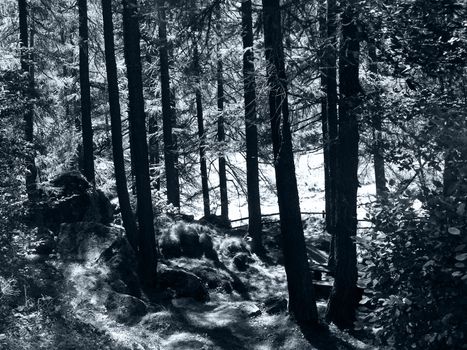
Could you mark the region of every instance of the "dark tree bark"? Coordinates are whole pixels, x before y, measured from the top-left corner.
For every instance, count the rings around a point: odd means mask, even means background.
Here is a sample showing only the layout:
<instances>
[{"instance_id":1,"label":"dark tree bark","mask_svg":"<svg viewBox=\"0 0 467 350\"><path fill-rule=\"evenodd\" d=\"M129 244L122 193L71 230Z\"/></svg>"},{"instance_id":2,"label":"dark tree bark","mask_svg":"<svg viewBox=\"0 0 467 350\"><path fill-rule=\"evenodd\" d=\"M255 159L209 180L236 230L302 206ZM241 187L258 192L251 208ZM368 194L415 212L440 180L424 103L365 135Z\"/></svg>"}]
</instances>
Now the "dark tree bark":
<instances>
[{"instance_id":1,"label":"dark tree bark","mask_svg":"<svg viewBox=\"0 0 467 350\"><path fill-rule=\"evenodd\" d=\"M261 208L260 203L259 181L258 160L257 112L256 107L256 85L254 61L253 46L252 15L252 7L251 0L241 2L243 51L243 70L244 92L245 114L246 142L247 189L249 220L248 231L251 238L252 236L252 248L254 252L259 253L263 252L262 235Z\"/></svg>"},{"instance_id":2,"label":"dark tree bark","mask_svg":"<svg viewBox=\"0 0 467 350\"><path fill-rule=\"evenodd\" d=\"M132 144L134 160L137 198L137 213L139 228L139 265L140 273L145 284L150 287L155 284L157 262L151 193L149 170L148 149L146 137L146 132L141 63L140 50L140 34L138 18L138 5L137 0L123 0L123 21L124 49L128 83L130 132L132 136Z\"/></svg>"},{"instance_id":3,"label":"dark tree bark","mask_svg":"<svg viewBox=\"0 0 467 350\"><path fill-rule=\"evenodd\" d=\"M162 108L163 128L164 150L164 156L166 177L167 195L168 202L176 207L180 207L180 191L178 175L176 167L176 150L173 138L173 115L171 100L170 78L169 71L169 63L167 43L167 23L165 9L166 4L164 0L158 0L159 28L159 38L160 72L161 88Z\"/></svg>"},{"instance_id":4,"label":"dark tree bark","mask_svg":"<svg viewBox=\"0 0 467 350\"><path fill-rule=\"evenodd\" d=\"M337 153L338 123L337 110L337 99L336 65L337 59L336 54L337 40L336 36L337 28L337 9L336 0L328 0L326 10L326 39L323 55L324 67L323 71L324 85L326 96L325 114L323 114L323 133L325 164L326 220L326 229L331 235L330 254L329 252L328 267L332 272L335 267L335 239L336 235L335 228L336 209Z\"/></svg>"},{"instance_id":5,"label":"dark tree bark","mask_svg":"<svg viewBox=\"0 0 467 350\"><path fill-rule=\"evenodd\" d=\"M317 323L317 310L315 302L312 281L309 269L301 218L293 155L287 96L287 87L282 40L281 20L279 0L263 0L263 16L265 49L267 65L267 72L269 92L269 109L273 147L276 182L280 215L280 223L283 243L284 263L287 276L289 296L289 311L297 321L307 323Z\"/></svg>"},{"instance_id":6,"label":"dark tree bark","mask_svg":"<svg viewBox=\"0 0 467 350\"><path fill-rule=\"evenodd\" d=\"M121 112L119 100L119 95L117 69L115 56L114 35L111 0L102 0L102 8L105 50L106 69L108 85L109 104L110 110L111 126L112 148L117 191L121 212L123 224L128 240L135 251L138 251L138 233L135 218L130 203L126 177L122 135L121 116Z\"/></svg>"},{"instance_id":7,"label":"dark tree bark","mask_svg":"<svg viewBox=\"0 0 467 350\"><path fill-rule=\"evenodd\" d=\"M326 60L325 51L327 43L326 8L327 0L320 0L318 11L319 29L321 42L318 54L320 59L320 84L323 95L320 100L322 128L322 142L323 148L324 170L325 194L326 229L327 231L329 224L328 224L331 212L330 207L329 180L329 150L328 143L329 145L328 128L327 112L326 79Z\"/></svg>"},{"instance_id":8,"label":"dark tree bark","mask_svg":"<svg viewBox=\"0 0 467 350\"><path fill-rule=\"evenodd\" d=\"M357 277L355 236L357 227L357 214L356 209L358 181L358 146L359 138L357 116L357 110L359 103L360 88L358 71L359 67L359 46L358 29L355 21L357 17L353 0L343 2L342 25L342 36L339 60L339 78L340 86L338 146L337 171L336 233L335 254L336 262L334 283L327 308L326 319L334 323L341 328L351 328L355 319L355 310L357 306L357 295L356 290Z\"/></svg>"},{"instance_id":9,"label":"dark tree bark","mask_svg":"<svg viewBox=\"0 0 467 350\"><path fill-rule=\"evenodd\" d=\"M376 189L376 194L379 200L385 200L387 193L385 169L384 153L382 135L381 101L380 103L379 91L377 91L373 100L372 112L371 119L372 117L373 139L373 156L375 177ZM376 48L373 38L368 41L368 54L370 62L369 69L376 80L378 71L377 61Z\"/></svg>"},{"instance_id":10,"label":"dark tree bark","mask_svg":"<svg viewBox=\"0 0 467 350\"><path fill-rule=\"evenodd\" d=\"M33 47L33 33L31 30L31 44L29 48L28 29L28 17L27 0L18 0L20 35L20 44L21 54L20 58L22 71L28 74L28 87L27 92L28 98L32 98L35 92L34 69L32 54L29 49ZM26 172L25 179L27 196L30 201L35 200L37 191L36 179L37 177L37 169L35 163L35 153L33 148L31 147L31 149L26 156ZM25 141L29 143L32 146L34 141L34 106L31 104L24 115L24 133Z\"/></svg>"},{"instance_id":11,"label":"dark tree bark","mask_svg":"<svg viewBox=\"0 0 467 350\"><path fill-rule=\"evenodd\" d=\"M88 35L88 25L87 4L87 0L78 0L79 20L79 34L80 38L79 43L79 67L81 103L81 116L82 138L82 149L83 155L82 164L83 168L82 170L84 175L90 183L94 184L95 180L95 175L93 153L93 134L91 114L91 101L90 92L89 69Z\"/></svg>"},{"instance_id":12,"label":"dark tree bark","mask_svg":"<svg viewBox=\"0 0 467 350\"><path fill-rule=\"evenodd\" d=\"M218 42L217 55L218 55L217 62L217 105L219 116L218 114L217 127L218 127L217 134L218 141L221 145L225 142L224 113L224 104L225 100L224 91L223 68L223 63L220 51L219 43ZM226 165L226 161L224 153L221 153L219 157L219 181L221 204L221 217L226 220L228 220L228 197L227 186ZM218 12L218 33L220 33L222 29L220 23L221 16L220 9L220 5L219 3ZM224 150L223 145L220 149Z\"/></svg>"},{"instance_id":13,"label":"dark tree bark","mask_svg":"<svg viewBox=\"0 0 467 350\"><path fill-rule=\"evenodd\" d=\"M152 115L149 120L149 135L150 133L149 142L149 152L150 164L153 169L159 169L160 162L159 147L159 143L157 135L158 130L157 121L157 115ZM154 183L154 187L158 192L160 189L160 175L158 170L154 170L154 173L151 175L155 178Z\"/></svg>"},{"instance_id":14,"label":"dark tree bark","mask_svg":"<svg viewBox=\"0 0 467 350\"><path fill-rule=\"evenodd\" d=\"M201 70L199 62L199 55L198 50L195 44L194 53L195 84L196 108L197 112L198 132L200 144L199 145L200 161L200 165L202 188L203 202L204 216L206 217L210 215L210 203L208 182L208 178L206 162L205 149L206 145L205 143L204 124L203 115L202 96L200 86L200 82Z\"/></svg>"}]
</instances>

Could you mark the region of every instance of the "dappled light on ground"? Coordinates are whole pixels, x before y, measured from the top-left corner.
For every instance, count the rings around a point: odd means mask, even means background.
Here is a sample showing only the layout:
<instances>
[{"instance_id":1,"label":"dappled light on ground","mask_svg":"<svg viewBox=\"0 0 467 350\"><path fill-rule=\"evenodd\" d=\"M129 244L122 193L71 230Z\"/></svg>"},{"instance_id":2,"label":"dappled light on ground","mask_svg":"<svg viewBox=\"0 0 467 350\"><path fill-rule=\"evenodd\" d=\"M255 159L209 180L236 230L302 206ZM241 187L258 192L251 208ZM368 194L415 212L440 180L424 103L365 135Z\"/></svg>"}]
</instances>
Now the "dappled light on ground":
<instances>
[{"instance_id":1,"label":"dappled light on ground","mask_svg":"<svg viewBox=\"0 0 467 350\"><path fill-rule=\"evenodd\" d=\"M265 264L254 254L247 271L238 271L232 264L228 255L221 254L217 263L205 258L195 259L183 257L161 262L172 268L180 268L187 271L208 271L232 282L233 275L248 289L248 301L235 289L229 292L220 287L209 290L210 300L204 303L188 298L179 298L165 301L145 300L147 312L144 316L131 319L119 319L118 310L114 311L107 309L109 295L115 292L102 283L108 271L91 262L77 263L70 263L64 267L67 290L63 295L80 321L93 326L108 335L117 346L126 349L227 349L238 350L246 349L283 350L306 349L371 349L364 344L332 327L322 332L301 329L290 320L286 312L269 315L263 302L272 297L287 297L285 272L282 266ZM214 246L220 247L223 234L217 231L213 237ZM322 314L325 306L324 301L318 304Z\"/></svg>"}]
</instances>

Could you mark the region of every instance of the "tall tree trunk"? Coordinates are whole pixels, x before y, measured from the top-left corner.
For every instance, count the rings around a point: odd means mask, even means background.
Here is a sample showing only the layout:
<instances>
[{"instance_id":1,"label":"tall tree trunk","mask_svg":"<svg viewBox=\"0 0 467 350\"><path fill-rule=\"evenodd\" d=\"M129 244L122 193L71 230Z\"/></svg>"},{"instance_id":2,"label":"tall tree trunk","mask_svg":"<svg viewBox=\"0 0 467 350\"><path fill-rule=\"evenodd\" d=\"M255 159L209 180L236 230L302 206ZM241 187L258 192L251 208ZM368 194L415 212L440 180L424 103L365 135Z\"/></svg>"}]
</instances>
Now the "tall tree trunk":
<instances>
[{"instance_id":1,"label":"tall tree trunk","mask_svg":"<svg viewBox=\"0 0 467 350\"><path fill-rule=\"evenodd\" d=\"M260 203L259 181L258 158L257 114L256 107L256 85L254 61L253 46L252 15L252 7L251 0L241 2L242 26L243 52L243 70L244 92L245 114L246 140L246 156L248 209L249 217L248 233L252 239L252 248L254 252L259 253L263 252L262 235L261 208Z\"/></svg>"},{"instance_id":2,"label":"tall tree trunk","mask_svg":"<svg viewBox=\"0 0 467 350\"><path fill-rule=\"evenodd\" d=\"M218 41L217 46L217 103L218 113L217 128L218 126L217 135L218 141L221 146L221 151L225 150L224 144L225 140L224 115L224 105L225 99L224 92L223 69L223 63L220 48L220 44ZM226 220L228 220L228 197L227 186L226 163L225 154L222 152L219 157L219 180L221 203L221 217ZM220 3L218 4L217 22L218 36L222 29L220 21L221 19L221 12Z\"/></svg>"},{"instance_id":3,"label":"tall tree trunk","mask_svg":"<svg viewBox=\"0 0 467 350\"><path fill-rule=\"evenodd\" d=\"M263 16L265 49L267 65L267 72L269 92L269 109L273 147L276 182L280 215L280 222L283 241L284 264L287 276L289 296L289 311L298 322L317 323L317 310L315 302L312 281L309 269L301 218L292 146L287 95L287 84L282 43L281 18L279 0L263 0Z\"/></svg>"},{"instance_id":4,"label":"tall tree trunk","mask_svg":"<svg viewBox=\"0 0 467 350\"><path fill-rule=\"evenodd\" d=\"M337 42L337 9L336 0L328 0L326 11L326 43L324 51L324 60L325 68L324 68L326 99L326 128L325 153L327 153L327 173L328 181L326 189L326 229L331 235L331 240L328 264L329 269L333 272L335 265L336 219L336 215L337 158L338 121L337 112L337 105L338 99L337 94L336 69L337 56L336 52Z\"/></svg>"},{"instance_id":5,"label":"tall tree trunk","mask_svg":"<svg viewBox=\"0 0 467 350\"><path fill-rule=\"evenodd\" d=\"M180 191L178 175L176 168L176 150L174 146L173 133L173 121L169 69L169 63L167 43L167 23L165 9L166 4L164 0L158 0L159 28L159 36L160 44L159 48L160 62L161 95L162 101L163 132L164 146L164 156L166 177L167 195L168 202L176 207L180 207Z\"/></svg>"},{"instance_id":6,"label":"tall tree trunk","mask_svg":"<svg viewBox=\"0 0 467 350\"><path fill-rule=\"evenodd\" d=\"M198 132L200 144L199 143L200 163L201 176L202 188L203 202L204 216L206 217L210 215L210 203L208 182L208 178L206 162L205 150L206 144L205 145L204 122L203 117L202 96L201 92L200 81L201 71L199 61L199 55L198 50L195 44L194 53L194 65L196 77L195 78L195 84L196 108L197 112Z\"/></svg>"},{"instance_id":7,"label":"tall tree trunk","mask_svg":"<svg viewBox=\"0 0 467 350\"><path fill-rule=\"evenodd\" d=\"M319 50L320 68L320 84L323 95L320 100L322 128L322 140L323 150L324 170L325 196L326 227L328 231L331 211L330 207L329 174L329 144L328 129L327 110L326 81L326 60L325 51L327 43L326 9L327 0L321 0L319 4L318 13L320 39L321 41Z\"/></svg>"},{"instance_id":8,"label":"tall tree trunk","mask_svg":"<svg viewBox=\"0 0 467 350\"><path fill-rule=\"evenodd\" d=\"M93 155L93 134L91 114L90 82L89 79L89 63L88 40L88 25L87 4L87 0L78 0L79 20L79 34L80 38L79 43L79 59L80 83L81 105L81 118L82 136L83 168L82 170L84 175L90 183L94 184L95 180L94 162Z\"/></svg>"},{"instance_id":9,"label":"tall tree trunk","mask_svg":"<svg viewBox=\"0 0 467 350\"><path fill-rule=\"evenodd\" d=\"M359 46L358 29L356 23L357 16L353 0L348 0L343 3L342 26L342 36L339 61L339 73L340 91L337 172L336 233L335 255L336 261L335 278L327 309L326 320L334 322L339 328L351 328L355 319L355 310L357 306L357 298L356 289L357 277L355 236L357 227L357 214L356 209L358 181L358 145L359 139L357 117L357 110L359 103L360 88L358 71L359 67Z\"/></svg>"},{"instance_id":10,"label":"tall tree trunk","mask_svg":"<svg viewBox=\"0 0 467 350\"><path fill-rule=\"evenodd\" d=\"M112 148L117 191L121 212L123 224L128 240L135 251L138 251L138 235L136 221L130 203L126 177L122 135L121 116L121 111L120 107L117 69L115 56L114 35L111 0L102 0L102 9L104 33L105 54L109 101L111 125Z\"/></svg>"},{"instance_id":11,"label":"tall tree trunk","mask_svg":"<svg viewBox=\"0 0 467 350\"><path fill-rule=\"evenodd\" d=\"M32 99L34 95L35 86L34 77L34 67L32 59L32 54L30 51L33 47L33 32L31 32L31 43L28 41L28 19L27 0L18 0L20 34L20 44L21 54L20 58L22 71L28 74L28 89L27 93L28 97ZM34 107L31 103L24 115L24 119L25 123L24 128L25 141L32 147L26 156L26 173L25 177L26 189L29 201L35 200L37 187L36 181L37 175L37 169L35 163L35 153L33 145L34 139ZM29 48L27 46L31 44Z\"/></svg>"},{"instance_id":12,"label":"tall tree trunk","mask_svg":"<svg viewBox=\"0 0 467 350\"><path fill-rule=\"evenodd\" d=\"M373 156L375 177L376 189L376 196L381 200L385 198L387 194L384 154L382 135L381 101L380 100L379 91L377 91L374 97L371 118L372 118L373 138ZM375 80L377 79L378 71L376 51L374 40L370 39L368 42L368 53L370 62L369 69Z\"/></svg>"},{"instance_id":13,"label":"tall tree trunk","mask_svg":"<svg viewBox=\"0 0 467 350\"><path fill-rule=\"evenodd\" d=\"M131 147L135 148L133 153L134 159L136 188L137 196L137 213L139 228L139 265L140 273L145 284L149 286L154 286L156 275L157 262L151 193L149 170L148 150L144 107L141 60L140 53L140 33L138 19L138 7L137 0L123 0L123 21L124 49L127 72L129 99L129 110L130 130L133 140Z\"/></svg>"},{"instance_id":14,"label":"tall tree trunk","mask_svg":"<svg viewBox=\"0 0 467 350\"><path fill-rule=\"evenodd\" d=\"M155 179L154 187L158 192L160 189L160 180L159 167L160 163L159 146L159 141L157 135L158 130L157 121L157 115L152 115L149 120L149 135L150 133L149 142L149 153L150 163L151 167L155 170L153 175Z\"/></svg>"}]
</instances>

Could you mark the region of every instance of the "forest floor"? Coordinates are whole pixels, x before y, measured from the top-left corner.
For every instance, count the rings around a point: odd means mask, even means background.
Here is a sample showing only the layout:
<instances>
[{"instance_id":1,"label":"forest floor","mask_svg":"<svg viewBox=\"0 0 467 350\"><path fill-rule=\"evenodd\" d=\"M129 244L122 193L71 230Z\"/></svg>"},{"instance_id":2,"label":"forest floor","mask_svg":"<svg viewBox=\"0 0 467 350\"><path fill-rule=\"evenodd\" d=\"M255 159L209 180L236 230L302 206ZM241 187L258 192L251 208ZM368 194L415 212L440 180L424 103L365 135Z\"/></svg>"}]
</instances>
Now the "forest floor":
<instances>
[{"instance_id":1,"label":"forest floor","mask_svg":"<svg viewBox=\"0 0 467 350\"><path fill-rule=\"evenodd\" d=\"M53 254L46 259L32 253L38 244L36 235L25 226L18 226L14 231L2 234L5 249L0 258L0 350L89 349L160 349L164 350L203 349L262 349L372 349L376 348L333 326L323 326L317 330L300 328L289 319L286 312L270 314L265 311L264 301L269 297L287 297L285 272L282 265L273 262L265 263L255 256L245 272L237 271L229 260L219 255L229 273L238 277L245 286L248 294L248 300L236 292L228 293L218 290L210 291L210 300L204 303L185 298L160 303L146 300L149 312L135 322L123 324L116 321L104 306L107 296L99 287L103 271L92 262L66 263ZM316 236L318 220L314 220L305 231L314 262L322 263L323 253L311 245ZM207 263L205 258L199 259L178 258L172 263L188 270ZM229 231L216 230L213 239L215 247L219 248L222 240L229 235ZM266 234L271 238L278 233L278 226L269 225ZM321 318L325 311L326 301L322 299L317 301ZM271 257L274 262L279 252L271 248Z\"/></svg>"}]
</instances>

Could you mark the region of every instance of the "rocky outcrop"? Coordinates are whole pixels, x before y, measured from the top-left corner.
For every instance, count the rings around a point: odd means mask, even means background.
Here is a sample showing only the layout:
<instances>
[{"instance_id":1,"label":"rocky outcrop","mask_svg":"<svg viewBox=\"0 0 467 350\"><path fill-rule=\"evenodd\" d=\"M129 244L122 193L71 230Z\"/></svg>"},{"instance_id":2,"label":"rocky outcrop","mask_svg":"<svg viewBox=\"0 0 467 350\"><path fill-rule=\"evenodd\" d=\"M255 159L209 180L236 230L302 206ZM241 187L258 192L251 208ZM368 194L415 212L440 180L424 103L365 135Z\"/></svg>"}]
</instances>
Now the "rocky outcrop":
<instances>
[{"instance_id":1,"label":"rocky outcrop","mask_svg":"<svg viewBox=\"0 0 467 350\"><path fill-rule=\"evenodd\" d=\"M137 297L141 297L141 284L137 272L137 261L135 252L125 237L120 237L107 248L103 251L98 260L99 263L104 264L108 267L109 271L107 278L107 282L113 290L119 293L131 295Z\"/></svg>"},{"instance_id":2,"label":"rocky outcrop","mask_svg":"<svg viewBox=\"0 0 467 350\"><path fill-rule=\"evenodd\" d=\"M230 229L231 227L231 221L221 216L219 216L214 214L210 214L210 215L202 217L199 221L200 224L205 225L210 225L218 228L225 229Z\"/></svg>"},{"instance_id":3,"label":"rocky outcrop","mask_svg":"<svg viewBox=\"0 0 467 350\"><path fill-rule=\"evenodd\" d=\"M222 242L220 246L220 253L227 257L232 258L237 254L240 253L250 254L250 252L247 245L243 239L239 237L226 237Z\"/></svg>"},{"instance_id":4,"label":"rocky outcrop","mask_svg":"<svg viewBox=\"0 0 467 350\"><path fill-rule=\"evenodd\" d=\"M250 263L254 261L249 254L242 252L237 254L232 258L232 262L235 267L240 271L246 271L248 268Z\"/></svg>"},{"instance_id":5,"label":"rocky outcrop","mask_svg":"<svg viewBox=\"0 0 467 350\"><path fill-rule=\"evenodd\" d=\"M147 307L145 303L140 299L129 295L113 292L109 294L105 305L110 314L115 317L116 321L123 324L130 325L138 322L147 312Z\"/></svg>"},{"instance_id":6,"label":"rocky outcrop","mask_svg":"<svg viewBox=\"0 0 467 350\"><path fill-rule=\"evenodd\" d=\"M168 259L181 257L181 256L200 259L203 255L212 260L217 260L217 255L213 247L212 239L210 233L210 229L201 225L182 222L178 222L162 233L158 240L160 251L163 257Z\"/></svg>"},{"instance_id":7,"label":"rocky outcrop","mask_svg":"<svg viewBox=\"0 0 467 350\"><path fill-rule=\"evenodd\" d=\"M174 298L192 298L198 301L206 302L209 298L209 294L202 280L193 273L177 268L170 268L163 266L161 266L158 272L158 283L161 288L171 290Z\"/></svg>"},{"instance_id":8,"label":"rocky outcrop","mask_svg":"<svg viewBox=\"0 0 467 350\"><path fill-rule=\"evenodd\" d=\"M283 298L284 297L272 296L274 297L270 297L264 301L264 306L266 310L267 313L272 315L274 314L285 313L287 310L288 304L287 299Z\"/></svg>"}]
</instances>

